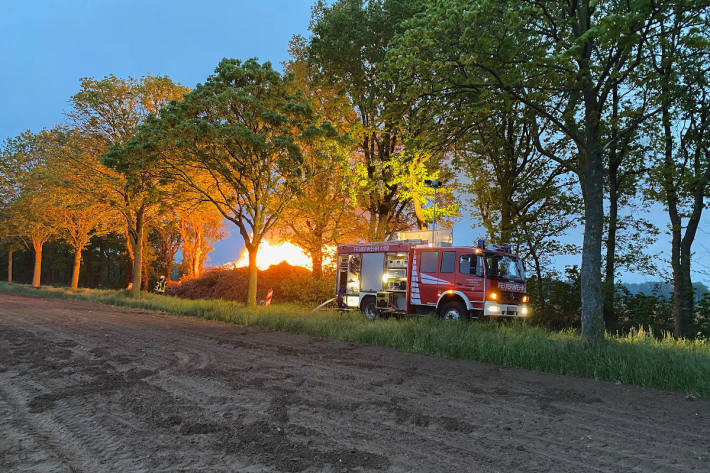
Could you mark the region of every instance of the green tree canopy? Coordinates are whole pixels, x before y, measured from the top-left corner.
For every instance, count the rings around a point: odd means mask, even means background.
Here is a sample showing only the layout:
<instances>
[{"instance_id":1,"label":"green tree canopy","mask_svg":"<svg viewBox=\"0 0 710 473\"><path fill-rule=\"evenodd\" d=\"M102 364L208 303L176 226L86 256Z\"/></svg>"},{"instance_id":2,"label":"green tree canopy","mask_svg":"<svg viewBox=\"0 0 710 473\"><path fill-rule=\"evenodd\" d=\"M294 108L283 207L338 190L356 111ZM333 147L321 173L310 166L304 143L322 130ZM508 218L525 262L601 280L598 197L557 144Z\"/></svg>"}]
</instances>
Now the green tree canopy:
<instances>
[{"instance_id":1,"label":"green tree canopy","mask_svg":"<svg viewBox=\"0 0 710 473\"><path fill-rule=\"evenodd\" d=\"M236 225L249 253L249 286L247 300L248 305L256 305L256 257L261 239L275 225L291 198L297 194L307 174L299 142L336 133L329 124L313 126L311 107L294 86L291 76L284 76L273 70L270 63L261 64L255 59L244 61L224 58L204 84L199 85L180 102L173 102L154 116L149 117L136 136L123 147L114 147L106 156L107 160L121 161L127 156L142 155L146 166L160 165L168 178L182 182L214 205L224 217Z\"/></svg>"},{"instance_id":2,"label":"green tree canopy","mask_svg":"<svg viewBox=\"0 0 710 473\"><path fill-rule=\"evenodd\" d=\"M521 103L543 123L532 120L534 143L538 151L578 176L584 202L584 238L581 273L583 334L591 339L603 337L601 277L601 253L604 213L604 151L612 138L604 139L601 120L613 90L621 84L626 86L625 100L637 104L637 119L630 124L631 130L645 118L643 92L629 80L645 56L644 45L652 27L663 14L662 5L653 2L591 1L570 2L555 0L529 2L481 0L439 0L431 3L426 12L407 22L407 28L389 56L399 77L406 77L405 86L410 92L409 100L418 100L420 109L429 104L435 107L434 117L449 115L444 109L453 105L466 109L487 110L491 95L504 94ZM622 130L612 139L618 139L630 130Z\"/></svg>"},{"instance_id":3,"label":"green tree canopy","mask_svg":"<svg viewBox=\"0 0 710 473\"><path fill-rule=\"evenodd\" d=\"M80 178L76 182L97 199L112 206L124 218L127 245L133 264L133 290L135 295L141 290L143 261L142 256L146 226L157 213L162 189L155 170L146 164L139 154L105 154L113 146L123 144L133 137L138 125L144 121L149 114L156 113L170 101L181 99L188 89L172 82L168 77L157 77L147 76L140 79L121 79L112 75L103 79L82 78L81 89L71 99L73 107L69 114L73 127L82 141L81 152L67 157L73 159Z\"/></svg>"}]
</instances>

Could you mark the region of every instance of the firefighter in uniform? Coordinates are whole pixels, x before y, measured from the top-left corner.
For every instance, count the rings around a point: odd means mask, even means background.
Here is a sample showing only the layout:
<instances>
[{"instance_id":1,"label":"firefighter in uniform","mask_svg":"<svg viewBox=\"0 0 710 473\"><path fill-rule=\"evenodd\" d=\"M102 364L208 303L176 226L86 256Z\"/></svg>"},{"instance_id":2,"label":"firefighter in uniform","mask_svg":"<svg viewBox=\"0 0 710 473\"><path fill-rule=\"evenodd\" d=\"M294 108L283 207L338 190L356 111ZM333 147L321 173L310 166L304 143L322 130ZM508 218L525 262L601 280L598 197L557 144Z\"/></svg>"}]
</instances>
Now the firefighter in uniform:
<instances>
[{"instance_id":1,"label":"firefighter in uniform","mask_svg":"<svg viewBox=\"0 0 710 473\"><path fill-rule=\"evenodd\" d=\"M155 292L159 294L163 294L165 293L166 283L166 279L164 275L161 275L159 280L156 284L155 288Z\"/></svg>"}]
</instances>

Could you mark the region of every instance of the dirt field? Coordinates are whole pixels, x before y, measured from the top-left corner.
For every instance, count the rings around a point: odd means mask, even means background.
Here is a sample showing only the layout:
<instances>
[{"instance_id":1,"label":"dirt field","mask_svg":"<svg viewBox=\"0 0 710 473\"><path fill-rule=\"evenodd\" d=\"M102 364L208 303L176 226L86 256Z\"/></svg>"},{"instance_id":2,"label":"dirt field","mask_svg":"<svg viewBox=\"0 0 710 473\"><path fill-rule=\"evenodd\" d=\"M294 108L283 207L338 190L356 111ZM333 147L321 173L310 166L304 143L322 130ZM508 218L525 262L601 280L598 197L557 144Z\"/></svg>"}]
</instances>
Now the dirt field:
<instances>
[{"instance_id":1,"label":"dirt field","mask_svg":"<svg viewBox=\"0 0 710 473\"><path fill-rule=\"evenodd\" d=\"M388 349L281 333L262 333L226 324L83 302L31 299L0 294L0 471L172 472L181 471L332 471L457 472L522 471L587 472L659 471L666 472L710 471L710 401L614 384L403 353Z\"/></svg>"}]
</instances>

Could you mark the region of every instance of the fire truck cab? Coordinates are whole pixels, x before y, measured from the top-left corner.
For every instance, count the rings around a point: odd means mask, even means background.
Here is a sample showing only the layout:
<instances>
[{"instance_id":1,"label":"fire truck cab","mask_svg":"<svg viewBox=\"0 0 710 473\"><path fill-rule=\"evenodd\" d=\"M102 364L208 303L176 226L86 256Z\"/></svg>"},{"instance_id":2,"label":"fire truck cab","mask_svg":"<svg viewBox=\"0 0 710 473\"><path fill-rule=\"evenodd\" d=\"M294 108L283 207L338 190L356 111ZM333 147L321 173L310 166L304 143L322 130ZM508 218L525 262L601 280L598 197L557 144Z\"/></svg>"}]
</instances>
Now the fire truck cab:
<instances>
[{"instance_id":1,"label":"fire truck cab","mask_svg":"<svg viewBox=\"0 0 710 473\"><path fill-rule=\"evenodd\" d=\"M381 315L425 314L433 312L443 318L454 319L473 317L524 317L530 314L523 267L520 261L508 245L500 246L487 245L480 239L476 247L430 246L427 242L415 241L397 241L338 246L337 261L336 291L338 304L341 309L358 309L371 318Z\"/></svg>"}]
</instances>

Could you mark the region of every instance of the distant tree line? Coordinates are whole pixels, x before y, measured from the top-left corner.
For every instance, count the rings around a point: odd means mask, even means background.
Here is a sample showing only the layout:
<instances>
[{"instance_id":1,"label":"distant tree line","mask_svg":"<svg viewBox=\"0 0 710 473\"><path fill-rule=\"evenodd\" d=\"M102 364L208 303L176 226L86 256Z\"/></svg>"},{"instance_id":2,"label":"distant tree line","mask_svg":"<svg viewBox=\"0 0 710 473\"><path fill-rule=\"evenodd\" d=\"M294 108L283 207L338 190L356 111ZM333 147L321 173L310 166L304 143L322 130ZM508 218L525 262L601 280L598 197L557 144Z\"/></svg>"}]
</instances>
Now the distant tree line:
<instances>
[{"instance_id":1,"label":"distant tree line","mask_svg":"<svg viewBox=\"0 0 710 473\"><path fill-rule=\"evenodd\" d=\"M283 74L265 62L224 59L204 83L189 91L164 77L83 79L65 123L56 128L7 140L2 153L2 229L8 252L24 246L35 253L34 283L38 285L43 245L60 239L75 253L74 268L79 268L82 251L111 244L131 261L121 272L138 292L150 264L165 272L180 247L187 272L194 275L225 219L241 234L249 254L250 278L248 304L256 304L256 256L261 240L273 234L297 243L312 256L315 276L320 276L324 246L348 240L382 241L409 227L427 228L432 220L432 192L422 181L436 177L446 184L436 207L448 225L465 208L493 242L512 242L528 264L531 293L541 318L560 312L560 283L572 292L579 309L567 308L566 316L577 314L585 338L601 338L605 330L625 330L628 320L619 304L628 299L616 280L623 269L671 275L670 329L677 336L692 335L700 320L691 279L693 244L710 189L709 5L693 0L576 1L452 0L318 0L314 6L309 38L293 37ZM661 232L639 216L645 205L662 206L668 213L670 268L644 250ZM563 277L552 270L557 255L582 252L582 267ZM579 228L583 236L577 244L561 244L559 236Z\"/></svg>"}]
</instances>

